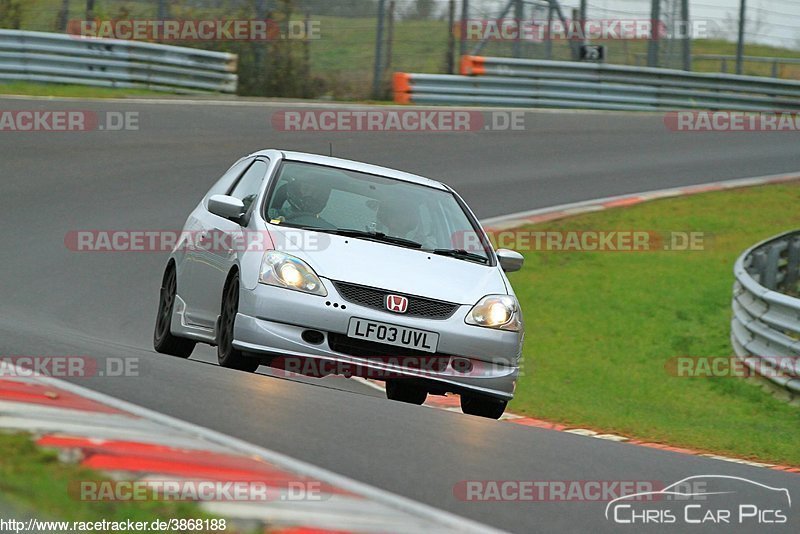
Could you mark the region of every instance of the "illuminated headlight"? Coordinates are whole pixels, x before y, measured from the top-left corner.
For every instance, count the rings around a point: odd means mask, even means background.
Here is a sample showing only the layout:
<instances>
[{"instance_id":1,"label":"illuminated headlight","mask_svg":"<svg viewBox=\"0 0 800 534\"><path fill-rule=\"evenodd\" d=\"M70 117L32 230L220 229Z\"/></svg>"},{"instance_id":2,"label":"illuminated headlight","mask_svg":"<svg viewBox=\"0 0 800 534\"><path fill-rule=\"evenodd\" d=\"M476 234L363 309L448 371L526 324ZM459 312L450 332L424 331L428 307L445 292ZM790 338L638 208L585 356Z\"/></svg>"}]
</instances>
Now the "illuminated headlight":
<instances>
[{"instance_id":1,"label":"illuminated headlight","mask_svg":"<svg viewBox=\"0 0 800 534\"><path fill-rule=\"evenodd\" d=\"M326 296L327 292L321 281L311 267L299 258L277 251L268 251L263 258L259 278L260 283L281 287L321 296Z\"/></svg>"},{"instance_id":2,"label":"illuminated headlight","mask_svg":"<svg viewBox=\"0 0 800 534\"><path fill-rule=\"evenodd\" d=\"M508 295L488 295L480 300L472 309L467 316L465 321L468 324L490 328L514 331L519 331L522 325L521 314L517 300L513 297Z\"/></svg>"}]
</instances>

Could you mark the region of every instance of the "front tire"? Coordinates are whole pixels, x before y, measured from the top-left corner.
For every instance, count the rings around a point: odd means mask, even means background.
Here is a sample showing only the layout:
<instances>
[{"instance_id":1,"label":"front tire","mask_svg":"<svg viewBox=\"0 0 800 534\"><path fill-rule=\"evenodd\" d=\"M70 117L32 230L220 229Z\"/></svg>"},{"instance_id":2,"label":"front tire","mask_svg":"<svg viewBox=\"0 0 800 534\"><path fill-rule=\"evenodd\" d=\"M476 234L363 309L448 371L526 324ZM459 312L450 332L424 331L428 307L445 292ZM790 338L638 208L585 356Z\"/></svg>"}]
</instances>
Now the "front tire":
<instances>
[{"instance_id":1,"label":"front tire","mask_svg":"<svg viewBox=\"0 0 800 534\"><path fill-rule=\"evenodd\" d=\"M240 351L233 347L234 328L236 316L238 312L239 294L239 273L234 273L230 278L224 289L223 294L218 332L217 352L219 365L223 367L249 372L254 372L260 364L257 359L247 357Z\"/></svg>"},{"instance_id":2,"label":"front tire","mask_svg":"<svg viewBox=\"0 0 800 534\"><path fill-rule=\"evenodd\" d=\"M171 324L177 292L177 274L174 266L171 262L164 274L160 294L158 311L153 339L154 348L157 352L183 358L189 358L197 342L175 336L171 332Z\"/></svg>"},{"instance_id":3,"label":"front tire","mask_svg":"<svg viewBox=\"0 0 800 534\"><path fill-rule=\"evenodd\" d=\"M388 399L418 405L422 405L425 401L427 397L427 391L422 388L402 379L386 380L386 394Z\"/></svg>"},{"instance_id":4,"label":"front tire","mask_svg":"<svg viewBox=\"0 0 800 534\"><path fill-rule=\"evenodd\" d=\"M462 412L469 415L473 415L493 419L499 419L503 414L507 406L508 401L481 395L461 395L461 404Z\"/></svg>"}]
</instances>

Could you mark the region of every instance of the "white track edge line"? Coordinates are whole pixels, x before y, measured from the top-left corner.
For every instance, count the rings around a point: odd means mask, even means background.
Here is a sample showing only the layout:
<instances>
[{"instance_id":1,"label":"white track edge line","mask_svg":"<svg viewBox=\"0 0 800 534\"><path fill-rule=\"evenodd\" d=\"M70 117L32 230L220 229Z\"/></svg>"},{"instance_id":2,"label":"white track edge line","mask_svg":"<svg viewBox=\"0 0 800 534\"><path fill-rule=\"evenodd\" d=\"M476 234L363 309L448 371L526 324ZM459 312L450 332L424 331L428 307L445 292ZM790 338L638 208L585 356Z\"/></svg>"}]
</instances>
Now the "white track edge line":
<instances>
[{"instance_id":1,"label":"white track edge line","mask_svg":"<svg viewBox=\"0 0 800 534\"><path fill-rule=\"evenodd\" d=\"M352 479L306 462L272 450L252 444L234 437L148 409L138 405L52 377L36 377L41 381L90 399L176 429L191 433L244 454L254 455L280 467L311 477L365 497L410 514L415 514L426 519L457 530L461 532L479 532L502 533L503 531L431 506Z\"/></svg>"},{"instance_id":2,"label":"white track edge line","mask_svg":"<svg viewBox=\"0 0 800 534\"><path fill-rule=\"evenodd\" d=\"M658 199L662 195L678 195L687 190L706 187L717 186L728 188L744 187L763 184L775 180L785 179L787 182L794 178L800 178L800 172L787 172L772 175L716 181L647 191L645 192L631 193L545 207L487 218L480 221L482 225L489 226L493 224L504 223L544 214L597 205L638 196L650 200Z\"/></svg>"},{"instance_id":3,"label":"white track edge line","mask_svg":"<svg viewBox=\"0 0 800 534\"><path fill-rule=\"evenodd\" d=\"M351 379L363 384L373 389L381 392L385 392L385 388L378 384L368 379L361 377L357 376L353 376Z\"/></svg>"}]
</instances>

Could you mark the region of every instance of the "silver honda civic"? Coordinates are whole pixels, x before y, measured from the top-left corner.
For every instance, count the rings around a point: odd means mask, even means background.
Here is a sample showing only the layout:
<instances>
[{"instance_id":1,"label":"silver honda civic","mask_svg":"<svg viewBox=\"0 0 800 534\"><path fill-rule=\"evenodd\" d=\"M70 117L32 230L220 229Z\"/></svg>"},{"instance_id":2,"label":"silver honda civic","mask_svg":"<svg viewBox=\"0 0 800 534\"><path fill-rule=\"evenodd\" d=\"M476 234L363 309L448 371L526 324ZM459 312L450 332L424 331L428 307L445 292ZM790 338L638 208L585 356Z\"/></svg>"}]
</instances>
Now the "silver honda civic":
<instances>
[{"instance_id":1,"label":"silver honda civic","mask_svg":"<svg viewBox=\"0 0 800 534\"><path fill-rule=\"evenodd\" d=\"M188 358L198 341L216 346L220 366L252 372L261 364L310 376L353 375L384 381L388 398L421 405L429 395L459 394L463 413L499 419L513 395L519 370L523 333L522 312L505 273L522 268L523 256L510 250L494 250L476 218L458 194L440 182L383 167L305 153L265 150L240 159L220 178L191 213L171 253L163 277L153 343L157 352Z\"/></svg>"}]
</instances>

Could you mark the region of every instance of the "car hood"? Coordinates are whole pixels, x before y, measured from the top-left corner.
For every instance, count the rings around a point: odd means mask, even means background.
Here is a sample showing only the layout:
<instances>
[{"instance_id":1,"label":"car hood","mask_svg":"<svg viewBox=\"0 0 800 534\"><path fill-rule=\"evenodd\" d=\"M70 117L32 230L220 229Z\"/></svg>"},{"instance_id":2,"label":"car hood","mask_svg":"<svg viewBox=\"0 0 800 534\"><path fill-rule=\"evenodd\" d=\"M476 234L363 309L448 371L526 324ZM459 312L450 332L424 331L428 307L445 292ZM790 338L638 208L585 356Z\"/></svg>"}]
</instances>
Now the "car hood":
<instances>
[{"instance_id":1,"label":"car hood","mask_svg":"<svg viewBox=\"0 0 800 534\"><path fill-rule=\"evenodd\" d=\"M303 230L270 228L275 238L275 248L302 259L308 263L320 277L461 304L474 304L482 297L488 294L508 294L500 269L476 263L368 240ZM293 245L291 241L296 240L298 231L309 234L300 246Z\"/></svg>"}]
</instances>

